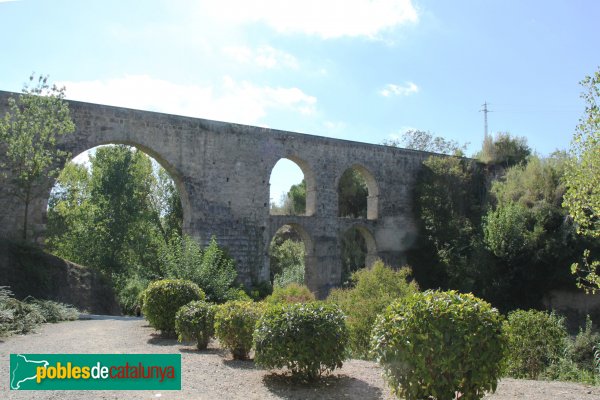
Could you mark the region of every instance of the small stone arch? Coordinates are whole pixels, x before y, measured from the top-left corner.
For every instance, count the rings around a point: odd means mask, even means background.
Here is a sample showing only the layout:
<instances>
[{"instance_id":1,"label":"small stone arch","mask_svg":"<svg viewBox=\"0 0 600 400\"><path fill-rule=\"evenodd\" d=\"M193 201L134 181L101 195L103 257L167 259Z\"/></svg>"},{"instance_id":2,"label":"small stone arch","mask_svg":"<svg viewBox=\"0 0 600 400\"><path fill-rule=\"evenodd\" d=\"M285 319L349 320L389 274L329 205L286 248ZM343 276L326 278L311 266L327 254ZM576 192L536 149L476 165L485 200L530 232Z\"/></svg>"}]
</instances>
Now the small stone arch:
<instances>
[{"instance_id":1,"label":"small stone arch","mask_svg":"<svg viewBox=\"0 0 600 400\"><path fill-rule=\"evenodd\" d=\"M359 223L355 223L341 228L339 232L340 260L341 271L339 283L343 285L348 283L352 273L363 268L370 268L379 257L375 238L369 226Z\"/></svg>"},{"instance_id":2,"label":"small stone arch","mask_svg":"<svg viewBox=\"0 0 600 400\"><path fill-rule=\"evenodd\" d=\"M371 232L366 226L360 225L356 225L349 229L355 229L360 232L364 239L367 247L367 254L365 260L365 267L370 268L378 258L377 244L374 236Z\"/></svg>"},{"instance_id":3,"label":"small stone arch","mask_svg":"<svg viewBox=\"0 0 600 400\"><path fill-rule=\"evenodd\" d=\"M304 216L313 216L316 212L316 176L311 166L303 159L294 155L287 155L276 160L270 170L270 175L271 177L276 164L282 159L287 159L295 163L302 171L306 185L306 207Z\"/></svg>"},{"instance_id":4,"label":"small stone arch","mask_svg":"<svg viewBox=\"0 0 600 400\"><path fill-rule=\"evenodd\" d=\"M268 243L271 243L274 238L281 229L285 226L290 226L301 238L305 248L304 262L305 276L304 282L314 293L317 288L313 285L316 275L316 262L314 242L305 228L300 224L292 222L287 222L278 226L278 227L270 237Z\"/></svg>"},{"instance_id":5,"label":"small stone arch","mask_svg":"<svg viewBox=\"0 0 600 400\"><path fill-rule=\"evenodd\" d=\"M339 194L339 187L341 178L344 173L349 170L355 170L362 176L365 181L368 190L367 203L367 220L374 220L378 219L379 207L379 186L375 177L366 167L361 164L354 164L342 171L342 173L337 178L336 186Z\"/></svg>"}]
</instances>

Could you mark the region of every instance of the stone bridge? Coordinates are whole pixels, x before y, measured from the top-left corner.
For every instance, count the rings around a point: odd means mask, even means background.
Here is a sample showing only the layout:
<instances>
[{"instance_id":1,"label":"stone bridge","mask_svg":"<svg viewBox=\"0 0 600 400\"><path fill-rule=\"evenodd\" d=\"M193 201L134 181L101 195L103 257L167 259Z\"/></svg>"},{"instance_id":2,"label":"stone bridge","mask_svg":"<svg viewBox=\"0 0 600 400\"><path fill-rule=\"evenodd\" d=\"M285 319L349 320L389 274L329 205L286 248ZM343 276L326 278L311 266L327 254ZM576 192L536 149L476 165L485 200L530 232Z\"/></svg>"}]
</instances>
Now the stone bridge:
<instances>
[{"instance_id":1,"label":"stone bridge","mask_svg":"<svg viewBox=\"0 0 600 400\"><path fill-rule=\"evenodd\" d=\"M236 124L73 101L69 101L72 117L76 125L76 133L65 137L59 145L74 156L96 146L110 143L132 145L156 159L170 173L182 198L184 231L205 244L213 234L236 260L240 278L245 284L269 279L268 245L278 229L287 224L295 228L303 239L306 249L306 284L321 297L341 281L341 238L345 232L356 227L364 236L368 249L368 263L379 257L395 267L405 263L405 254L416 238L416 228L411 212L411 189L422 162L430 153ZM307 186L306 216L270 216L270 176L274 166L283 157L295 162L303 171ZM338 217L338 181L348 168L355 168L366 180L369 193L367 219ZM9 193L10 189L5 186L0 189L0 236L17 238L21 232L23 208ZM49 193L54 181L48 178L31 205L29 217L31 236L42 243ZM0 115L5 115L8 97L15 94L0 91Z\"/></svg>"}]
</instances>

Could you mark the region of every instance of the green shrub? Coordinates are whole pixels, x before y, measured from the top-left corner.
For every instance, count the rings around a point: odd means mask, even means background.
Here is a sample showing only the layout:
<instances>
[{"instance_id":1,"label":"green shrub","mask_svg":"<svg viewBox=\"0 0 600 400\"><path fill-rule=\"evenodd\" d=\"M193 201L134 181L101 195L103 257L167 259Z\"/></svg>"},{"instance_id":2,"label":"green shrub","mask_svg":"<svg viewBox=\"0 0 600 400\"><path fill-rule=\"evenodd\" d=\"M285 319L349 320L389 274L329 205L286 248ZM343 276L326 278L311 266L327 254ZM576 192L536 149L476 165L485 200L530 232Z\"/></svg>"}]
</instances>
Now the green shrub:
<instances>
[{"instance_id":1,"label":"green shrub","mask_svg":"<svg viewBox=\"0 0 600 400\"><path fill-rule=\"evenodd\" d=\"M119 304L123 313L127 315L135 315L142 306L141 299L141 295L146 288L147 288L150 281L144 278L137 276L119 277L115 283Z\"/></svg>"},{"instance_id":2,"label":"green shrub","mask_svg":"<svg viewBox=\"0 0 600 400\"><path fill-rule=\"evenodd\" d=\"M191 237L187 236L180 237L176 236L170 240L168 244L162 247L159 255L161 267L166 277L189 280L195 283L204 291L207 301L222 303L227 301L227 294L229 289L234 286L237 273L234 260L218 245L215 237L213 236L208 246L204 249Z\"/></svg>"},{"instance_id":3,"label":"green shrub","mask_svg":"<svg viewBox=\"0 0 600 400\"><path fill-rule=\"evenodd\" d=\"M482 398L485 391L495 391L501 371L501 364L505 347L505 340L502 334L502 317L490 304L470 294L460 294L455 291L443 292L427 291L402 298L392 303L378 319L373 332L373 351L384 368L389 385L398 396L410 400L427 398L448 399L455 397L455 392L460 392L465 400Z\"/></svg>"},{"instance_id":4,"label":"green shrub","mask_svg":"<svg viewBox=\"0 0 600 400\"><path fill-rule=\"evenodd\" d=\"M264 301L269 304L290 303L303 303L315 301L315 297L314 295L307 286L294 283L292 283L284 287L275 286L271 295L267 297Z\"/></svg>"},{"instance_id":5,"label":"green shrub","mask_svg":"<svg viewBox=\"0 0 600 400\"><path fill-rule=\"evenodd\" d=\"M239 288L231 288L226 291L225 297L226 301L252 301L252 299L243 289Z\"/></svg>"},{"instance_id":6,"label":"green shrub","mask_svg":"<svg viewBox=\"0 0 600 400\"><path fill-rule=\"evenodd\" d=\"M567 357L563 357L553 363L541 373L540 377L547 380L551 380L575 382L594 385L600 383L600 377L595 376L594 372L579 367L578 364Z\"/></svg>"},{"instance_id":7,"label":"green shrub","mask_svg":"<svg viewBox=\"0 0 600 400\"><path fill-rule=\"evenodd\" d=\"M557 362L565 354L567 334L563 318L551 313L533 310L526 311L518 310L508 313L508 317L504 324L504 331L508 341L508 352L506 362L506 373L512 377L536 379L550 364Z\"/></svg>"},{"instance_id":8,"label":"green shrub","mask_svg":"<svg viewBox=\"0 0 600 400\"><path fill-rule=\"evenodd\" d=\"M45 322L44 318L38 306L34 304L29 304L18 300L12 297L12 293L7 286L0 286L0 336L8 336L12 334L25 334L34 331L41 323Z\"/></svg>"},{"instance_id":9,"label":"green shrub","mask_svg":"<svg viewBox=\"0 0 600 400\"><path fill-rule=\"evenodd\" d=\"M273 287L284 287L294 283L299 285L303 285L305 280L305 268L303 263L299 265L294 265L284 268L281 273L274 276L273 283Z\"/></svg>"},{"instance_id":10,"label":"green shrub","mask_svg":"<svg viewBox=\"0 0 600 400\"><path fill-rule=\"evenodd\" d=\"M263 311L263 304L245 301L231 301L218 306L215 316L215 334L221 345L225 348L230 350L234 359L246 360L253 345L252 337L255 326Z\"/></svg>"},{"instance_id":11,"label":"green shrub","mask_svg":"<svg viewBox=\"0 0 600 400\"><path fill-rule=\"evenodd\" d=\"M311 380L325 372L329 372L342 366L348 335L343 313L336 305L313 302L304 304L282 304L271 306L258 322L254 334L255 352L255 360L258 365L268 368L278 368L287 367L291 372L293 376Z\"/></svg>"},{"instance_id":12,"label":"green shrub","mask_svg":"<svg viewBox=\"0 0 600 400\"><path fill-rule=\"evenodd\" d=\"M288 238L281 243L276 234L276 236L271 243L269 251L271 264L271 272L275 272L273 276L273 286L277 286L284 287L292 283L296 283L301 285L304 283L305 269L304 261L305 253L305 247L303 241L296 241Z\"/></svg>"},{"instance_id":13,"label":"green shrub","mask_svg":"<svg viewBox=\"0 0 600 400\"><path fill-rule=\"evenodd\" d=\"M36 305L25 303L11 297L7 302L4 309L6 318L4 324L8 334L26 334L34 331L41 323L45 322L44 318L40 310Z\"/></svg>"},{"instance_id":14,"label":"green shrub","mask_svg":"<svg viewBox=\"0 0 600 400\"><path fill-rule=\"evenodd\" d=\"M199 301L193 301L183 306L177 311L175 319L175 330L178 336L178 341L196 341L198 350L206 349L211 337L214 335L214 318L216 309L214 304L208 303L201 300Z\"/></svg>"},{"instance_id":15,"label":"green shrub","mask_svg":"<svg viewBox=\"0 0 600 400\"><path fill-rule=\"evenodd\" d=\"M77 320L79 316L79 312L75 307L70 305L49 300L39 300L27 297L26 302L37 307L45 322L52 323L56 323L62 321L70 321Z\"/></svg>"},{"instance_id":16,"label":"green shrub","mask_svg":"<svg viewBox=\"0 0 600 400\"><path fill-rule=\"evenodd\" d=\"M0 337L9 336L12 332L13 324L13 315L14 313L12 307L12 291L6 286L0 286Z\"/></svg>"},{"instance_id":17,"label":"green shrub","mask_svg":"<svg viewBox=\"0 0 600 400\"><path fill-rule=\"evenodd\" d=\"M271 294L272 294L273 288L269 281L262 281L260 282L253 282L249 290L249 296L255 301L260 301L264 299Z\"/></svg>"},{"instance_id":18,"label":"green shrub","mask_svg":"<svg viewBox=\"0 0 600 400\"><path fill-rule=\"evenodd\" d=\"M352 356L358 358L369 358L370 336L377 316L394 300L417 292L419 287L413 282L408 282L412 271L407 267L396 271L384 265L382 261L376 261L371 268L360 270L352 274L351 281L355 287L348 289L334 289L326 300L338 305L347 316L347 323L350 335L349 345Z\"/></svg>"},{"instance_id":19,"label":"green shrub","mask_svg":"<svg viewBox=\"0 0 600 400\"><path fill-rule=\"evenodd\" d=\"M144 292L143 312L146 318L152 326L166 336L172 336L175 331L175 313L183 306L194 300L204 300L205 296L202 290L194 283L190 281L178 279L167 279L158 281L152 282Z\"/></svg>"},{"instance_id":20,"label":"green shrub","mask_svg":"<svg viewBox=\"0 0 600 400\"><path fill-rule=\"evenodd\" d=\"M580 329L574 340L568 348L569 358L577 364L578 368L590 371L595 371L594 354L594 348L600 341L600 332L594 332L592 328L592 322L588 314L586 321L585 329Z\"/></svg>"}]
</instances>

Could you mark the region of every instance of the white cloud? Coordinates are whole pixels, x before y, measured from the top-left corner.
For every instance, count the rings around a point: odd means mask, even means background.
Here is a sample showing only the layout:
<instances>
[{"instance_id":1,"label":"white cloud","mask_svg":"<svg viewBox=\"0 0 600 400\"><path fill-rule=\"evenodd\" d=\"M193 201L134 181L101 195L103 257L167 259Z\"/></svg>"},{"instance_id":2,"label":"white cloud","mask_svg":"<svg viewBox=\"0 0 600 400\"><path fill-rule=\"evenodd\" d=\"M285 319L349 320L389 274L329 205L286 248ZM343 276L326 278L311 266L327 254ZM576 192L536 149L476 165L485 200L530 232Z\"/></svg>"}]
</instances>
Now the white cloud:
<instances>
[{"instance_id":1,"label":"white cloud","mask_svg":"<svg viewBox=\"0 0 600 400\"><path fill-rule=\"evenodd\" d=\"M254 50L245 46L231 46L223 49L223 52L238 63L249 64L253 64L263 68L269 69L286 67L287 68L298 69L298 61L293 55L269 46L261 46Z\"/></svg>"},{"instance_id":2,"label":"white cloud","mask_svg":"<svg viewBox=\"0 0 600 400\"><path fill-rule=\"evenodd\" d=\"M263 22L279 33L299 33L319 36L323 38L335 38L347 36L352 37L363 36L374 38L383 31L400 25L418 22L418 13L410 0L296 0L290 1L270 0L241 1L237 0L203 1L198 12L216 19L239 24L258 22Z\"/></svg>"},{"instance_id":3,"label":"white cloud","mask_svg":"<svg viewBox=\"0 0 600 400\"><path fill-rule=\"evenodd\" d=\"M415 83L406 81L404 85L389 84L384 87L379 93L385 97L389 97L394 95L399 96L408 96L419 92L419 87Z\"/></svg>"},{"instance_id":4,"label":"white cloud","mask_svg":"<svg viewBox=\"0 0 600 400\"><path fill-rule=\"evenodd\" d=\"M288 109L305 115L314 113L317 99L305 93L300 89L295 87L288 88L264 86L258 86L247 81L238 82L229 77L224 77L222 84L215 86L182 85L144 75L131 75L126 77L105 80L70 82L58 82L67 87L67 97L71 99L138 109L154 111L232 122L257 125L270 109Z\"/></svg>"}]
</instances>

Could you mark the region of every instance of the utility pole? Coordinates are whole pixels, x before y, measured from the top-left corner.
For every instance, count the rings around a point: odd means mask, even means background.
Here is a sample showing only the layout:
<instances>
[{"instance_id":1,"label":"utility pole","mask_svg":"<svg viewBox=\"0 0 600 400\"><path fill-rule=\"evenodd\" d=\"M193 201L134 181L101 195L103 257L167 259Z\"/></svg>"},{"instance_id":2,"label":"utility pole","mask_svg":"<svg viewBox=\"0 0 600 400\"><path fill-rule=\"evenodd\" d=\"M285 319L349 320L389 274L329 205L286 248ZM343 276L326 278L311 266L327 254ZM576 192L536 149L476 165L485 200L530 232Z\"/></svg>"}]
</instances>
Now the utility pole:
<instances>
[{"instance_id":1,"label":"utility pole","mask_svg":"<svg viewBox=\"0 0 600 400\"><path fill-rule=\"evenodd\" d=\"M488 120L487 115L489 111L487 107L487 101L482 105L483 109L479 111L484 113L484 140L487 139L488 135Z\"/></svg>"}]
</instances>

